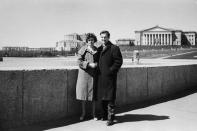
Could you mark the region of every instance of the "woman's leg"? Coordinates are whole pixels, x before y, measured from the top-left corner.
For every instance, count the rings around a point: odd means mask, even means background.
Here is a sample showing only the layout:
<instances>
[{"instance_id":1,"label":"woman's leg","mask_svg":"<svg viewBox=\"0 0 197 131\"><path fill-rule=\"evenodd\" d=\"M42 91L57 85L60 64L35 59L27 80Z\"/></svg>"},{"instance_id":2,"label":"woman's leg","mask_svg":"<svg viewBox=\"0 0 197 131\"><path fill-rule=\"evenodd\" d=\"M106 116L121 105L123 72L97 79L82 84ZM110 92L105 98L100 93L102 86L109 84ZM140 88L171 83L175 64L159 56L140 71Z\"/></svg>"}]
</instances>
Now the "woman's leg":
<instances>
[{"instance_id":1,"label":"woman's leg","mask_svg":"<svg viewBox=\"0 0 197 131\"><path fill-rule=\"evenodd\" d=\"M81 100L83 101L81 102L82 104L82 113L80 119L80 120L84 120L86 112L85 106L86 108L86 101Z\"/></svg>"},{"instance_id":2,"label":"woman's leg","mask_svg":"<svg viewBox=\"0 0 197 131\"><path fill-rule=\"evenodd\" d=\"M96 108L96 101L94 99L92 103L92 108L93 110L92 111L93 119L97 120L95 119L97 119Z\"/></svg>"}]
</instances>

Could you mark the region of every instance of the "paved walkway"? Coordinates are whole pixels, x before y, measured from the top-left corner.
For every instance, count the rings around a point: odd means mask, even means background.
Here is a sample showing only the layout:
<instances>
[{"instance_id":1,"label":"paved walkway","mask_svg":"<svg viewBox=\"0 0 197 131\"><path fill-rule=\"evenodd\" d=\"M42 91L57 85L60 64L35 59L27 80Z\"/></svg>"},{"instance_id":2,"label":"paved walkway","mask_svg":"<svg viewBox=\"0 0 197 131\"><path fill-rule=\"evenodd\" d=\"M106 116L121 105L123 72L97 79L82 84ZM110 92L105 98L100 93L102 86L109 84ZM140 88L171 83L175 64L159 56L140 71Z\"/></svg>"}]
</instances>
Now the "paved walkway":
<instances>
[{"instance_id":1,"label":"paved walkway","mask_svg":"<svg viewBox=\"0 0 197 131\"><path fill-rule=\"evenodd\" d=\"M169 56L161 57L156 59L163 59L176 56L184 55L194 53L196 53L196 51L190 51L188 52L176 54Z\"/></svg>"},{"instance_id":2,"label":"paved walkway","mask_svg":"<svg viewBox=\"0 0 197 131\"><path fill-rule=\"evenodd\" d=\"M186 94L188 95L184 94L177 97L172 100L157 104L154 104L150 106L145 106L134 110L129 107L125 108L125 111L121 113L118 113L117 116L118 123L117 123L110 127L106 126L106 122L102 121L87 120L87 121L67 124L65 122L65 126L63 123L58 126L56 124L56 127L52 127L44 128L40 126L34 126L22 129L18 129L17 131L43 131L41 130L50 131L196 131L197 129L197 93L188 93ZM180 97L181 96L181 98L177 98Z\"/></svg>"}]
</instances>

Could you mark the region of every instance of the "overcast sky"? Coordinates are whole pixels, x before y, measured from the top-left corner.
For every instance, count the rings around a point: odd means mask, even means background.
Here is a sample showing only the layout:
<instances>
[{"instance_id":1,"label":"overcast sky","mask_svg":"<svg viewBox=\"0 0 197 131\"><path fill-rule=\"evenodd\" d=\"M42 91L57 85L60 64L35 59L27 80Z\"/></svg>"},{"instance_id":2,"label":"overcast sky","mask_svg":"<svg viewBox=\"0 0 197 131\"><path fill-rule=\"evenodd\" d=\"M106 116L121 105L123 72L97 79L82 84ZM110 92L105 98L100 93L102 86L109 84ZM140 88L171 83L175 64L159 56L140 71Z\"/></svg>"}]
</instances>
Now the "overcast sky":
<instances>
[{"instance_id":1,"label":"overcast sky","mask_svg":"<svg viewBox=\"0 0 197 131\"><path fill-rule=\"evenodd\" d=\"M111 33L111 38L112 42L120 38L135 38L134 31L149 28L158 25L168 28L180 29L184 31L197 31L197 0L133 0L0 0L0 47L7 46L17 46L40 47L54 47L56 41L63 40L65 34L76 33L80 34L90 32L94 32L100 40L99 33L102 30L109 30Z\"/></svg>"}]
</instances>

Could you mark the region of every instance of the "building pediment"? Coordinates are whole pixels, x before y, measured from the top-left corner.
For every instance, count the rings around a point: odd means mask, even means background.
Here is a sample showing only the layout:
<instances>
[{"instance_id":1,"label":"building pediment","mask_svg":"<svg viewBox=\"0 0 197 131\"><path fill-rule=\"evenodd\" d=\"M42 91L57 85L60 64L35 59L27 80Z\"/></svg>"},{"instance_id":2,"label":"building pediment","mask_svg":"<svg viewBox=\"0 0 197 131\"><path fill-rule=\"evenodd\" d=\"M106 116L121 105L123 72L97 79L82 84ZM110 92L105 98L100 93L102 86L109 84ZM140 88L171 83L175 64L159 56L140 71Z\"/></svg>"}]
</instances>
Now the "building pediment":
<instances>
[{"instance_id":1,"label":"building pediment","mask_svg":"<svg viewBox=\"0 0 197 131\"><path fill-rule=\"evenodd\" d=\"M161 26L156 26L154 27L143 30L142 31L146 32L144 31L148 32L146 31L150 32L148 31L153 32L169 32L174 31L174 30L166 28L160 27Z\"/></svg>"},{"instance_id":2,"label":"building pediment","mask_svg":"<svg viewBox=\"0 0 197 131\"><path fill-rule=\"evenodd\" d=\"M154 31L159 32L166 31L170 31L172 30L168 30L160 28L153 28L155 29L144 30L147 31Z\"/></svg>"}]
</instances>

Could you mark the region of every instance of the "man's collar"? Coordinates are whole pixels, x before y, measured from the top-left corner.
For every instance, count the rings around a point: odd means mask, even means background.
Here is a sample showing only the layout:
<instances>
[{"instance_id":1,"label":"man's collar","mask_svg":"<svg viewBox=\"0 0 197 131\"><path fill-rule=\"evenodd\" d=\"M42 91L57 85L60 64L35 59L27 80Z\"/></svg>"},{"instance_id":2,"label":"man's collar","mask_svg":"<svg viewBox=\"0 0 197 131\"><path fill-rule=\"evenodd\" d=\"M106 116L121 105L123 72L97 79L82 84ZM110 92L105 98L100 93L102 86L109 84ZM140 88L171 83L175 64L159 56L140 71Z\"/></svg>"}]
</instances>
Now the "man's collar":
<instances>
[{"instance_id":1,"label":"man's collar","mask_svg":"<svg viewBox=\"0 0 197 131\"><path fill-rule=\"evenodd\" d=\"M106 44L102 44L103 47L110 45L111 43L109 40Z\"/></svg>"}]
</instances>

